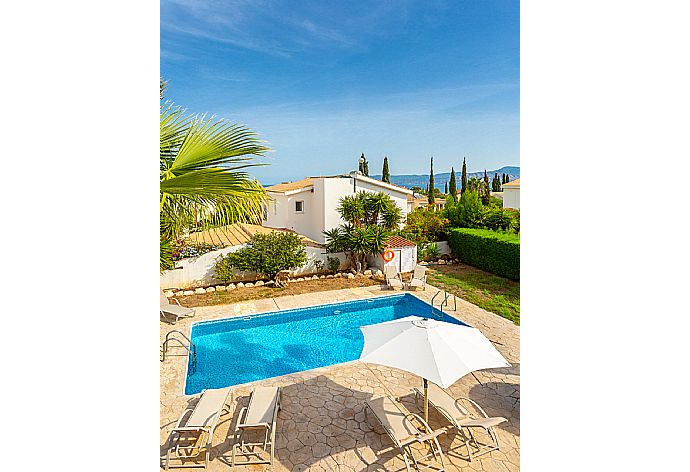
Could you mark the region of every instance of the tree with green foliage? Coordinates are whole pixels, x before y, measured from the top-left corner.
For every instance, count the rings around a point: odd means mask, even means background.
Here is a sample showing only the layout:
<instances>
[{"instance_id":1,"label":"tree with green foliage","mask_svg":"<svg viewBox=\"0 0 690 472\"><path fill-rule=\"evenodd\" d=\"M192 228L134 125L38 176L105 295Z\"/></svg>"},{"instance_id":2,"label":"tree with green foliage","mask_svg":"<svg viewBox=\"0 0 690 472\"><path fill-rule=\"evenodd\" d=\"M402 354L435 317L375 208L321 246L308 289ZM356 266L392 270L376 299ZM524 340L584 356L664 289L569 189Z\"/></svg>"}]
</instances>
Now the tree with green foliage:
<instances>
[{"instance_id":1,"label":"tree with green foliage","mask_svg":"<svg viewBox=\"0 0 690 472\"><path fill-rule=\"evenodd\" d=\"M489 205L490 201L490 190L489 177L485 168L483 180L481 186L479 190L479 195L483 205Z\"/></svg>"},{"instance_id":2,"label":"tree with green foliage","mask_svg":"<svg viewBox=\"0 0 690 472\"><path fill-rule=\"evenodd\" d=\"M340 226L324 232L326 239L326 248L329 253L345 252L351 260L353 268L359 273L366 269L366 256L380 254L385 250L385 245L393 230L397 228L402 218L402 211L389 196L381 192L375 194L363 191L353 195L341 198L337 210L341 217L346 223Z\"/></svg>"},{"instance_id":3,"label":"tree with green foliage","mask_svg":"<svg viewBox=\"0 0 690 472\"><path fill-rule=\"evenodd\" d=\"M451 172L448 191L449 191L450 195L454 197L454 199L457 195L457 193L456 176L454 171L454 167L452 167Z\"/></svg>"},{"instance_id":4,"label":"tree with green foliage","mask_svg":"<svg viewBox=\"0 0 690 472\"><path fill-rule=\"evenodd\" d=\"M445 231L449 222L442 213L431 209L423 208L419 208L408 214L405 227L396 233L418 244L422 244L430 242L443 240L445 236Z\"/></svg>"},{"instance_id":5,"label":"tree with green foliage","mask_svg":"<svg viewBox=\"0 0 690 472\"><path fill-rule=\"evenodd\" d=\"M461 194L464 194L467 189L468 179L467 181L466 162L465 157L463 157L463 162L461 176Z\"/></svg>"},{"instance_id":6,"label":"tree with green foliage","mask_svg":"<svg viewBox=\"0 0 690 472\"><path fill-rule=\"evenodd\" d=\"M500 192L501 187L501 183L500 181L497 173L495 173L495 175L491 182L492 193L493 192Z\"/></svg>"},{"instance_id":7,"label":"tree with green foliage","mask_svg":"<svg viewBox=\"0 0 690 472\"><path fill-rule=\"evenodd\" d=\"M433 205L435 202L435 189L434 184L433 161L433 155L431 158L430 174L428 192L428 201L429 205Z\"/></svg>"},{"instance_id":8,"label":"tree with green foliage","mask_svg":"<svg viewBox=\"0 0 690 472\"><path fill-rule=\"evenodd\" d=\"M247 168L259 165L251 162L254 156L263 156L269 150L254 132L243 126L219 118L187 114L186 110L164 99L165 82L160 83L160 191L160 270L170 269L175 265L172 259L173 243L179 235L193 227L204 229L219 227L239 222L260 224L263 208L268 199L265 190L255 178L245 172Z\"/></svg>"},{"instance_id":9,"label":"tree with green foliage","mask_svg":"<svg viewBox=\"0 0 690 472\"><path fill-rule=\"evenodd\" d=\"M420 193L425 192L423 191L425 190L418 186L413 186L411 189L412 191L416 193Z\"/></svg>"},{"instance_id":10,"label":"tree with green foliage","mask_svg":"<svg viewBox=\"0 0 690 472\"><path fill-rule=\"evenodd\" d=\"M482 205L477 192L468 190L460 196L459 200L452 206L446 206L444 213L446 217L454 227L475 228L481 226L482 210Z\"/></svg>"},{"instance_id":11,"label":"tree with green foliage","mask_svg":"<svg viewBox=\"0 0 690 472\"><path fill-rule=\"evenodd\" d=\"M235 275L233 270L255 272L273 280L280 270L293 270L299 268L307 262L307 255L301 237L296 233L281 231L273 231L266 234L258 233L252 236L251 240L243 247L220 258L215 265L214 277L220 280L230 281Z\"/></svg>"},{"instance_id":12,"label":"tree with green foliage","mask_svg":"<svg viewBox=\"0 0 690 472\"><path fill-rule=\"evenodd\" d=\"M444 194L448 195L448 183L446 180L444 190Z\"/></svg>"},{"instance_id":13,"label":"tree with green foliage","mask_svg":"<svg viewBox=\"0 0 690 472\"><path fill-rule=\"evenodd\" d=\"M387 156L385 157L384 157L382 173L382 181L388 183L390 183L390 176L388 160Z\"/></svg>"},{"instance_id":14,"label":"tree with green foliage","mask_svg":"<svg viewBox=\"0 0 690 472\"><path fill-rule=\"evenodd\" d=\"M509 183L510 181L510 175L508 174L506 174L506 179L505 183Z\"/></svg>"},{"instance_id":15,"label":"tree with green foliage","mask_svg":"<svg viewBox=\"0 0 690 472\"><path fill-rule=\"evenodd\" d=\"M368 163L368 162L363 152L361 155L361 161L359 164L359 169L358 169L360 173L366 176L369 176Z\"/></svg>"}]
</instances>

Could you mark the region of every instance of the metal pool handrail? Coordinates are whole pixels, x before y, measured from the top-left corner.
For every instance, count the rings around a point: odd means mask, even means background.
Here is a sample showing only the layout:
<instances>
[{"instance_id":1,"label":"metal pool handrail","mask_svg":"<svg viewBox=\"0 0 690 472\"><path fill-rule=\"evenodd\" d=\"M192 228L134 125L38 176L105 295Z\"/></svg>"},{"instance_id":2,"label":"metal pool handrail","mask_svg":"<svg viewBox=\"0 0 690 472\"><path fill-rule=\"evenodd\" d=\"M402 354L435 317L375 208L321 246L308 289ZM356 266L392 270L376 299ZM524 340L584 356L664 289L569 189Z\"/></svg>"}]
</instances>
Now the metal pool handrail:
<instances>
[{"instance_id":1,"label":"metal pool handrail","mask_svg":"<svg viewBox=\"0 0 690 472\"><path fill-rule=\"evenodd\" d=\"M180 346L184 347L192 357L192 372L194 372L196 368L197 353L196 352L196 346L185 334L178 330L172 330L166 334L166 336L162 350L162 357L161 362L165 361L165 355L167 352L169 343L172 341L178 342ZM175 333L180 334L190 345L185 344L179 339L175 337L170 336Z\"/></svg>"}]
</instances>

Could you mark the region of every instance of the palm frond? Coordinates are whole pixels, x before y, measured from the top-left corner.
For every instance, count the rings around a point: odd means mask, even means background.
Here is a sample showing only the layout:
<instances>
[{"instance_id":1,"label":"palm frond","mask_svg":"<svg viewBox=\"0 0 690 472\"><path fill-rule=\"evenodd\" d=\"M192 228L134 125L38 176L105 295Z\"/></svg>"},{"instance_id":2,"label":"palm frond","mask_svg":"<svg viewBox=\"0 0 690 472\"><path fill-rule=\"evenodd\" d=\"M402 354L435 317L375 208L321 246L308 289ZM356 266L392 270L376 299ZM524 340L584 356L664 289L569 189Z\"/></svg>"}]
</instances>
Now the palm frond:
<instances>
[{"instance_id":1,"label":"palm frond","mask_svg":"<svg viewBox=\"0 0 690 472\"><path fill-rule=\"evenodd\" d=\"M207 228L227 225L239 222L259 223L267 200L265 189L245 169L262 165L253 161L254 156L262 156L269 150L254 132L241 125L231 123L221 118L187 115L185 110L167 101L161 104L160 117L160 202L161 240L168 240L193 227ZM164 245L162 241L161 246L161 268L164 262L163 255ZM161 101L166 84L161 81Z\"/></svg>"}]
</instances>

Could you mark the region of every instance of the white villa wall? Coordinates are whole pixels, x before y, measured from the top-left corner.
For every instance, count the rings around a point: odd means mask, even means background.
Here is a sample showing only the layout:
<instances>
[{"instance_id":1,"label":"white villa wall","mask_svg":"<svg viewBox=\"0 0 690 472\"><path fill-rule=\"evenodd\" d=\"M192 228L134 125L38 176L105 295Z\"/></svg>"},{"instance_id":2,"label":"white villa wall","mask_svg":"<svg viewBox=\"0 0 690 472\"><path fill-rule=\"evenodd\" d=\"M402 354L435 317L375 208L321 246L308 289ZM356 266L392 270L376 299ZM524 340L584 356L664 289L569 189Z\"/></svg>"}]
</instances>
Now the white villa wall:
<instances>
[{"instance_id":1,"label":"white villa wall","mask_svg":"<svg viewBox=\"0 0 690 472\"><path fill-rule=\"evenodd\" d=\"M323 231L329 230L344 223L336 209L339 205L339 201L342 197L354 194L354 177L330 177L328 178L313 178L313 187L296 193L281 194L269 192L274 201L268 205L266 217L263 222L264 226L274 228L288 228L306 236L319 243L325 243L325 237ZM407 193L404 189L386 188L358 178L356 190L375 193L382 192L388 195L403 212L403 222L408 214ZM295 201L304 200L304 213L296 213L295 208Z\"/></svg>"},{"instance_id":2,"label":"white villa wall","mask_svg":"<svg viewBox=\"0 0 690 472\"><path fill-rule=\"evenodd\" d=\"M269 193L269 197L271 198L267 206L265 215L266 217L263 222L263 226L275 228L283 228L287 227L288 221L288 198L286 195Z\"/></svg>"},{"instance_id":3,"label":"white villa wall","mask_svg":"<svg viewBox=\"0 0 690 472\"><path fill-rule=\"evenodd\" d=\"M184 289L209 286L224 283L213 277L215 263L217 258L239 249L243 245L239 245L210 252L194 258L183 259L176 264L178 268L162 272L160 279L160 288L165 289ZM341 270L350 267L350 261L344 253L326 254L324 248L305 247L307 254L307 263L292 273L296 276L317 273L315 261L319 260L323 261L322 271L327 269L327 257L337 257L341 262ZM232 282L257 280L257 274L250 272L238 272L237 276Z\"/></svg>"},{"instance_id":4,"label":"white villa wall","mask_svg":"<svg viewBox=\"0 0 690 472\"><path fill-rule=\"evenodd\" d=\"M323 205L320 195L310 189L306 189L299 192L286 195L280 194L268 193L275 200L268 205L266 218L263 222L263 226L274 228L287 228L318 242L323 242L323 235L320 236L322 224L321 219ZM296 201L303 201L303 212L296 212Z\"/></svg>"},{"instance_id":5,"label":"white villa wall","mask_svg":"<svg viewBox=\"0 0 690 472\"><path fill-rule=\"evenodd\" d=\"M519 187L517 188L509 188L505 187L503 190L503 208L507 208L518 209L520 208L520 191Z\"/></svg>"}]
</instances>

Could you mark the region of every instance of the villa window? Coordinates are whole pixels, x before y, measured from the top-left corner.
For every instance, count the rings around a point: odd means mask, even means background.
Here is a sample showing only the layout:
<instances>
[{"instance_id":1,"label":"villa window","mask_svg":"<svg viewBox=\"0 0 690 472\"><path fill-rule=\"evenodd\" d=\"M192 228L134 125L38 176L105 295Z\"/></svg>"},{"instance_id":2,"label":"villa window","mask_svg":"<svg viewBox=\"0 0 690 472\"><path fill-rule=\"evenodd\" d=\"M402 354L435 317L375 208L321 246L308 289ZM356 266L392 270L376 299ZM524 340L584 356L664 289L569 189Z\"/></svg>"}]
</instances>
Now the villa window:
<instances>
[{"instance_id":1,"label":"villa window","mask_svg":"<svg viewBox=\"0 0 690 472\"><path fill-rule=\"evenodd\" d=\"M295 212L298 213L304 213L304 201L296 201L295 204Z\"/></svg>"}]
</instances>

